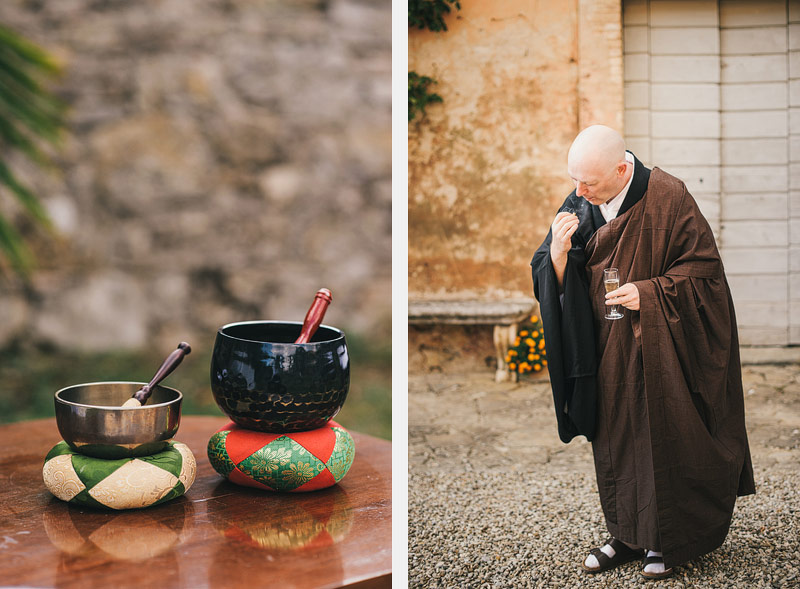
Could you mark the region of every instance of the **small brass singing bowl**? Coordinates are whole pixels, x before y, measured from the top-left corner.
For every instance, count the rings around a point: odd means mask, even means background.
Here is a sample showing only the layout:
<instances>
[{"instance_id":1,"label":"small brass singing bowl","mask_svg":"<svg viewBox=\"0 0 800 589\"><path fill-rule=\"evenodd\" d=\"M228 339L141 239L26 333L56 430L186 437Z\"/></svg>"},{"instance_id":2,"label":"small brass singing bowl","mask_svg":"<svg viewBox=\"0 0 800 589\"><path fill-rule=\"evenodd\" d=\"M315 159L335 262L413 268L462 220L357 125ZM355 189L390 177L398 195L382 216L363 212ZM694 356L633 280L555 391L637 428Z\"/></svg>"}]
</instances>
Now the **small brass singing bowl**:
<instances>
[{"instance_id":1,"label":"small brass singing bowl","mask_svg":"<svg viewBox=\"0 0 800 589\"><path fill-rule=\"evenodd\" d=\"M150 455L162 451L178 430L183 396L181 392L172 388L159 385L153 388L147 404L141 407L125 408L120 406L146 383L130 382L98 382L74 385L55 392L55 416L59 431L64 440L77 452L93 457L111 459Z\"/></svg>"}]
</instances>

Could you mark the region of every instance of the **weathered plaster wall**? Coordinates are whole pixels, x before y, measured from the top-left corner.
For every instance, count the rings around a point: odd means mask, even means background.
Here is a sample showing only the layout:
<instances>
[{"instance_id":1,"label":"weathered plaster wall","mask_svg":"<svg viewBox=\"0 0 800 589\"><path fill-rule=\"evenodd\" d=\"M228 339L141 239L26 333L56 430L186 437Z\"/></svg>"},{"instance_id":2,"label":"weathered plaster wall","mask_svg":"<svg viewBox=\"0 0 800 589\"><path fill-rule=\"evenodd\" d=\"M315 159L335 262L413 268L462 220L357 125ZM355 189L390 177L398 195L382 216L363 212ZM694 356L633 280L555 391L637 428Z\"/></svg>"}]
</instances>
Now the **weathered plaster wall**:
<instances>
[{"instance_id":1,"label":"weathered plaster wall","mask_svg":"<svg viewBox=\"0 0 800 589\"><path fill-rule=\"evenodd\" d=\"M620 1L578 2L509 0L501 3L475 0L462 3L462 9L446 18L449 30L437 33L409 29L409 69L439 80L431 89L441 95L445 103L429 106L427 116L409 123L409 289L411 297L510 296L532 292L528 261L547 231L555 209L572 187L566 172L566 151L580 127L599 122L621 129L623 106L621 24Z\"/></svg>"}]
</instances>

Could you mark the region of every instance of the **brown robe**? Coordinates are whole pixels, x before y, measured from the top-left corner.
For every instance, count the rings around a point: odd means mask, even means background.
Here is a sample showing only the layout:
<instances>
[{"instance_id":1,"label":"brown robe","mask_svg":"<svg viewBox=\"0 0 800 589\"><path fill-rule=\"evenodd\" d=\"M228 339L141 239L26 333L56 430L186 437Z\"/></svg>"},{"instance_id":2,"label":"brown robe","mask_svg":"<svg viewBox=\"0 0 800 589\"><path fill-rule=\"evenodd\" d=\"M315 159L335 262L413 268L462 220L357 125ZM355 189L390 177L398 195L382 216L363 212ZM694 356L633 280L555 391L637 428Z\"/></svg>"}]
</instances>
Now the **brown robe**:
<instances>
[{"instance_id":1,"label":"brown robe","mask_svg":"<svg viewBox=\"0 0 800 589\"><path fill-rule=\"evenodd\" d=\"M619 540L664 552L665 567L679 565L721 546L729 528L736 496L755 493L752 467L746 432L737 329L732 299L712 231L682 181L655 167L650 175L646 193L638 203L596 231L586 245L586 270L593 313L597 358L597 420L593 446L598 488L609 532ZM621 284L633 282L640 292L640 311L622 310L625 318L615 321L605 320L603 268L618 267Z\"/></svg>"}]
</instances>

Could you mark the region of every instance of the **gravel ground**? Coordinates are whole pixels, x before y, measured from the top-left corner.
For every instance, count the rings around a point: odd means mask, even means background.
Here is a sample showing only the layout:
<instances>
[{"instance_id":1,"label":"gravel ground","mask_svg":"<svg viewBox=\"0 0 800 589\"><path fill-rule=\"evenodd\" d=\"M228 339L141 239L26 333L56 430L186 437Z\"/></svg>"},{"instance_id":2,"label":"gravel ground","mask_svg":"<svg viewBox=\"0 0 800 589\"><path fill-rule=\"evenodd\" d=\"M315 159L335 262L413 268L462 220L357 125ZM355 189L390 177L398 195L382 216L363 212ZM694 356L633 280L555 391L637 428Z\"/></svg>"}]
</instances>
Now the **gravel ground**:
<instances>
[{"instance_id":1,"label":"gravel ground","mask_svg":"<svg viewBox=\"0 0 800 589\"><path fill-rule=\"evenodd\" d=\"M567 446L558 442L551 413L548 382L497 385L484 375L411 375L409 385L409 583L411 587L619 587L649 584L661 587L800 587L800 367L755 367L744 370L749 430L758 494L738 499L727 541L714 552L677 568L673 578L648 582L639 575L641 565L637 561L592 577L579 567L591 547L600 546L608 536L598 500L589 443L574 441Z\"/></svg>"},{"instance_id":2,"label":"gravel ground","mask_svg":"<svg viewBox=\"0 0 800 589\"><path fill-rule=\"evenodd\" d=\"M631 563L600 575L588 576L579 566L589 547L600 546L608 536L601 513L593 476L585 474L499 473L411 476L409 494L409 575L411 587L615 587L650 583L639 576L640 563ZM728 538L721 548L676 570L675 577L657 582L664 587L720 587L763 588L800 586L800 563L797 559L800 530L800 477L797 472L759 476L758 495L739 499Z\"/></svg>"}]
</instances>

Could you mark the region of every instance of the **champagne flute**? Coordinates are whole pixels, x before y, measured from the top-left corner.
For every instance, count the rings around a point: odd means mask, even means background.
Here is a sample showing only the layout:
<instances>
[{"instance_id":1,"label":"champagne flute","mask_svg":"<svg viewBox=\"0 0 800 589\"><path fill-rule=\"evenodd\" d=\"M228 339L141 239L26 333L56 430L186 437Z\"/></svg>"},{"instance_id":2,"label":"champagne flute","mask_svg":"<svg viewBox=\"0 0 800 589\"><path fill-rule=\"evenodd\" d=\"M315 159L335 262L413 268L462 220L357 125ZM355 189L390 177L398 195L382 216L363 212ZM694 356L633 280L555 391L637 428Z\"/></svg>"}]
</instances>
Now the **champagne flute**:
<instances>
[{"instance_id":1,"label":"champagne flute","mask_svg":"<svg viewBox=\"0 0 800 589\"><path fill-rule=\"evenodd\" d=\"M603 270L604 276L604 285L606 294L619 288L620 284L619 272L617 268L608 268ZM622 319L623 315L618 309L618 305L611 305L605 316L606 319L611 320Z\"/></svg>"}]
</instances>

